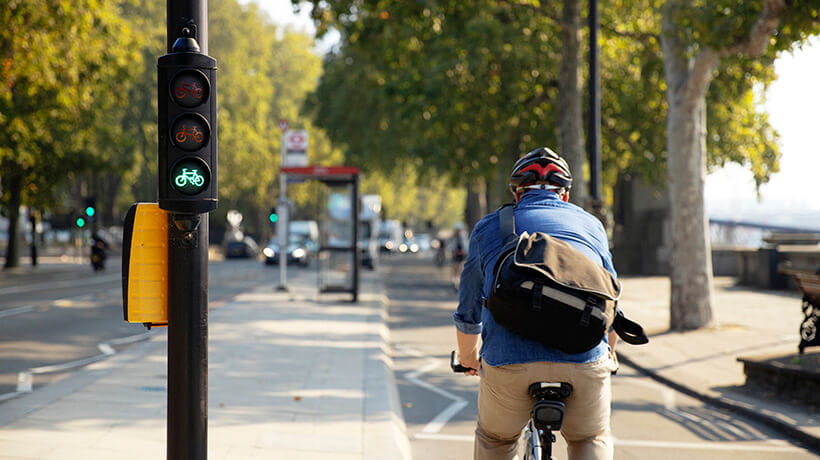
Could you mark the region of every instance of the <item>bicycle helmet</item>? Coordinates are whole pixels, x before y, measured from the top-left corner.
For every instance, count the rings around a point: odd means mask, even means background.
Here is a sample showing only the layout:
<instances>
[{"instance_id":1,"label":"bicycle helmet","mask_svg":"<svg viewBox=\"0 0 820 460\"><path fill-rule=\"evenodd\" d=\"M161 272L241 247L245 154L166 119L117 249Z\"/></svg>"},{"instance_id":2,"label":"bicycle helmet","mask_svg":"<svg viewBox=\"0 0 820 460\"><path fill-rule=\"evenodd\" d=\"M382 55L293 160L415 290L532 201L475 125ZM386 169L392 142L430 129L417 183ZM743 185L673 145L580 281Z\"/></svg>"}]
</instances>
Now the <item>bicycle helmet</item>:
<instances>
[{"instance_id":1,"label":"bicycle helmet","mask_svg":"<svg viewBox=\"0 0 820 460\"><path fill-rule=\"evenodd\" d=\"M511 191L515 192L516 188L534 184L538 182L547 182L561 188L570 189L572 184L572 176L567 161L548 148L544 147L540 147L530 152L518 160L513 166L509 184Z\"/></svg>"}]
</instances>

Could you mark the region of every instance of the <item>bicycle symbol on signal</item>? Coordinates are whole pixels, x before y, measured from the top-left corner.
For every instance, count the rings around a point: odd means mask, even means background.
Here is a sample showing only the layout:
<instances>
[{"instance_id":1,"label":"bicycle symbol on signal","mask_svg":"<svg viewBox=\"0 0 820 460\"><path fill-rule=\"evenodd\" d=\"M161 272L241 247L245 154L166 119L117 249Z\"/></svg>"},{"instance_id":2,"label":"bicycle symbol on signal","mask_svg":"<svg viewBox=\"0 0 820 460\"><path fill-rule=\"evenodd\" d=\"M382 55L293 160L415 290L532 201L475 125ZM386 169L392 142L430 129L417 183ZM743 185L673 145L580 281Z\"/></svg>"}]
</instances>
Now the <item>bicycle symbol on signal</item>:
<instances>
[{"instance_id":1,"label":"bicycle symbol on signal","mask_svg":"<svg viewBox=\"0 0 820 460\"><path fill-rule=\"evenodd\" d=\"M175 185L179 187L183 187L189 183L195 186L199 187L203 185L205 181L204 176L198 173L198 170L194 169L188 170L188 168L182 168L181 172L175 178Z\"/></svg>"},{"instance_id":2,"label":"bicycle symbol on signal","mask_svg":"<svg viewBox=\"0 0 820 460\"><path fill-rule=\"evenodd\" d=\"M180 86L175 89L175 94L176 98L181 99L188 95L189 95L196 99L201 99L203 95L203 90L196 82L190 83L186 83L182 82Z\"/></svg>"},{"instance_id":3,"label":"bicycle symbol on signal","mask_svg":"<svg viewBox=\"0 0 820 460\"><path fill-rule=\"evenodd\" d=\"M175 135L175 140L179 143L184 143L190 138L197 143L202 143L204 136L201 130L195 125L188 128L186 124L183 124L180 130Z\"/></svg>"}]
</instances>

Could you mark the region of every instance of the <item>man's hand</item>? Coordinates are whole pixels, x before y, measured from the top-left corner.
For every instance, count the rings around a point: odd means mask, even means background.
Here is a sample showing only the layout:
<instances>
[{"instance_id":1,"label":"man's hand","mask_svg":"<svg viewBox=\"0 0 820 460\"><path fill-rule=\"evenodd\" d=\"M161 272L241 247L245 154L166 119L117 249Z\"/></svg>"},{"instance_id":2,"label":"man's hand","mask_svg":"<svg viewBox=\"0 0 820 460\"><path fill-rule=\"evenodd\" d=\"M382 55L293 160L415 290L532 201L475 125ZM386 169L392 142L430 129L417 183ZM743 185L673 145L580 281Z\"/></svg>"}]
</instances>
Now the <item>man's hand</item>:
<instances>
[{"instance_id":1,"label":"man's hand","mask_svg":"<svg viewBox=\"0 0 820 460\"><path fill-rule=\"evenodd\" d=\"M479 359L478 353L474 353L473 356L460 355L460 365L467 367L472 369L463 373L466 375L478 376L478 369L480 364Z\"/></svg>"},{"instance_id":2,"label":"man's hand","mask_svg":"<svg viewBox=\"0 0 820 460\"><path fill-rule=\"evenodd\" d=\"M478 349L479 351L479 335L467 334L457 331L457 339L460 364L463 366L473 369L465 373L465 375L477 376L480 363Z\"/></svg>"}]
</instances>

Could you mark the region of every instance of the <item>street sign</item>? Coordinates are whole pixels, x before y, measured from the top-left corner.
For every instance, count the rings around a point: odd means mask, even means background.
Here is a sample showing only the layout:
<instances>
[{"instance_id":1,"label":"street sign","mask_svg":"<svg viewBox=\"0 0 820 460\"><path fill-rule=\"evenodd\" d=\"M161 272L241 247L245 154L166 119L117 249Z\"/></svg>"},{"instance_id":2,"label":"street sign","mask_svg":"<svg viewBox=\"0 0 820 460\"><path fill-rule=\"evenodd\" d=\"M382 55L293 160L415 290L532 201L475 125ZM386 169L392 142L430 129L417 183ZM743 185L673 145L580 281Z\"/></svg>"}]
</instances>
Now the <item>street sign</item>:
<instances>
[{"instance_id":1,"label":"street sign","mask_svg":"<svg viewBox=\"0 0 820 460\"><path fill-rule=\"evenodd\" d=\"M233 227L238 227L241 223L243 219L243 215L238 211L233 209L228 211L226 216L227 220L231 225Z\"/></svg>"},{"instance_id":2,"label":"street sign","mask_svg":"<svg viewBox=\"0 0 820 460\"><path fill-rule=\"evenodd\" d=\"M308 135L306 130L290 130L285 132L283 139L284 147L284 153L282 159L282 166L287 167L294 167L307 166L308 162L306 152L308 145Z\"/></svg>"},{"instance_id":3,"label":"street sign","mask_svg":"<svg viewBox=\"0 0 820 460\"><path fill-rule=\"evenodd\" d=\"M303 130L290 130L285 133L285 144L287 152L306 151L308 146L308 136L307 131Z\"/></svg>"}]
</instances>

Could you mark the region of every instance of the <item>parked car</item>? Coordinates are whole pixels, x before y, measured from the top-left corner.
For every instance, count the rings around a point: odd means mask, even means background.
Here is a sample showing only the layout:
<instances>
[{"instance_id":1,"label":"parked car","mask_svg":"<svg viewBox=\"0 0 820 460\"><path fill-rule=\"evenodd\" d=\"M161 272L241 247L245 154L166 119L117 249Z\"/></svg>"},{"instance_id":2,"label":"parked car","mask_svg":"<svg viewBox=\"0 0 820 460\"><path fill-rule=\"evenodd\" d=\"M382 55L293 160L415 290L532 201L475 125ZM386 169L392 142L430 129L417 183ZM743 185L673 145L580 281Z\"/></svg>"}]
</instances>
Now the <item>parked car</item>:
<instances>
[{"instance_id":1,"label":"parked car","mask_svg":"<svg viewBox=\"0 0 820 460\"><path fill-rule=\"evenodd\" d=\"M287 251L286 256L288 265L294 265L308 266L310 262L315 256L317 249L317 245L311 240L300 235L291 235L290 241L287 247ZM265 264L270 265L279 264L280 257L279 244L278 239L274 236L263 251L265 258Z\"/></svg>"},{"instance_id":2,"label":"parked car","mask_svg":"<svg viewBox=\"0 0 820 460\"><path fill-rule=\"evenodd\" d=\"M226 242L224 246L224 254L225 258L252 258L257 256L258 252L258 245L251 237L244 237L242 240Z\"/></svg>"},{"instance_id":3,"label":"parked car","mask_svg":"<svg viewBox=\"0 0 820 460\"><path fill-rule=\"evenodd\" d=\"M403 229L400 221L396 220L384 220L380 222L378 235L379 247L382 252L399 252L399 247L402 242Z\"/></svg>"}]
</instances>

